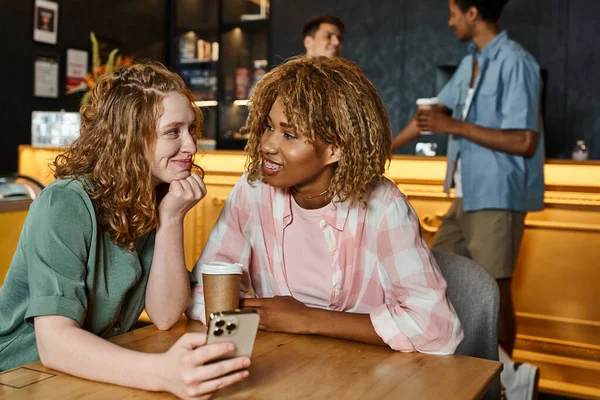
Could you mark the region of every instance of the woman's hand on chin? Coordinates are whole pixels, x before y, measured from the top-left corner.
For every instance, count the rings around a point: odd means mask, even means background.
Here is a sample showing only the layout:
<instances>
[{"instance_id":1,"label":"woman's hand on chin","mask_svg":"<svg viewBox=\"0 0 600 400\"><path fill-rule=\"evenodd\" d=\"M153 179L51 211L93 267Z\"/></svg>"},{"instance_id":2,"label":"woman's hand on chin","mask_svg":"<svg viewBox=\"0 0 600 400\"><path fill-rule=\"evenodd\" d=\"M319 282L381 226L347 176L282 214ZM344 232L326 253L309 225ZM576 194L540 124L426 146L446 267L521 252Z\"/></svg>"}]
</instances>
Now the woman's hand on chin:
<instances>
[{"instance_id":1,"label":"woman's hand on chin","mask_svg":"<svg viewBox=\"0 0 600 400\"><path fill-rule=\"evenodd\" d=\"M159 206L159 220L163 222L174 219L178 220L182 220L188 211L193 207L206 195L207 191L206 187L202 179L196 172L192 172L186 179L172 181L169 187L169 191L162 200Z\"/></svg>"}]
</instances>

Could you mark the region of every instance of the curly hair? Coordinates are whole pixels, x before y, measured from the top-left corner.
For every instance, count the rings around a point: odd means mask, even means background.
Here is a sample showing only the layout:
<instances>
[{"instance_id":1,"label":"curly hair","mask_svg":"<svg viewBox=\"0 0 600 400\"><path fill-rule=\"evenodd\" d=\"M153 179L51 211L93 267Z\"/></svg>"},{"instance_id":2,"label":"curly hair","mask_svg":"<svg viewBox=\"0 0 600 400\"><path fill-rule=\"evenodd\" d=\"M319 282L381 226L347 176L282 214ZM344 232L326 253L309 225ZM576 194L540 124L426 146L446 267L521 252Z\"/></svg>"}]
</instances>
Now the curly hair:
<instances>
[{"instance_id":1,"label":"curly hair","mask_svg":"<svg viewBox=\"0 0 600 400\"><path fill-rule=\"evenodd\" d=\"M375 88L358 66L352 62L341 58L312 57L300 56L291 59L267 73L257 84L252 94L250 112L243 130L250 133L246 149L247 154L246 167L249 183L263 178L261 168L263 160L260 149L262 136L265 130L267 116L276 99L281 103L289 124L306 137L307 142L314 145L316 138L320 138L324 143L336 146L340 151L340 159L329 187L333 202L358 201L366 205L366 198L372 184L382 178L391 154L391 129L387 111Z\"/></svg>"},{"instance_id":2,"label":"curly hair","mask_svg":"<svg viewBox=\"0 0 600 400\"><path fill-rule=\"evenodd\" d=\"M65 152L57 156L53 164L55 178L73 178L80 181L92 200L100 227L109 232L112 241L131 250L137 239L157 227L157 203L169 188L153 186L151 167L157 132L157 123L163 111L162 98L169 93L180 93L189 99L195 114L196 124L195 140L201 136L202 112L193 103L193 95L180 77L157 62L137 63L101 78L94 87L88 103L80 107L81 123L80 135ZM203 176L203 170L194 164L194 168Z\"/></svg>"}]
</instances>

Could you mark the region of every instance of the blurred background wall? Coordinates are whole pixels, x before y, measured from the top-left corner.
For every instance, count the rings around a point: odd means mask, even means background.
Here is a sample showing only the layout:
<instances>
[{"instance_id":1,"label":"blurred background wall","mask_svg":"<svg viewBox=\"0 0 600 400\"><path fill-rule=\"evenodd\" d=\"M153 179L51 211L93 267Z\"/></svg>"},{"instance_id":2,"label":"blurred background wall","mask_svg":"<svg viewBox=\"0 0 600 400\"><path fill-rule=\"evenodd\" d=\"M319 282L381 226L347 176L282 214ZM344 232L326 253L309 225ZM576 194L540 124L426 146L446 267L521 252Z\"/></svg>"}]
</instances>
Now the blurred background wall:
<instances>
[{"instance_id":1,"label":"blurred background wall","mask_svg":"<svg viewBox=\"0 0 600 400\"><path fill-rule=\"evenodd\" d=\"M415 111L415 98L436 95L436 74L440 65L456 65L465 53L465 43L459 43L452 30L447 27L448 12L445 0L271 0L271 61L278 64L287 57L303 52L301 29L304 22L313 14L328 13L341 17L346 24L343 56L357 63L373 81L387 106L394 135L405 124ZM56 46L33 42L33 1L3 0L0 4L0 42L2 50L0 102L0 174L17 170L17 145L30 143L31 130L30 123L32 110L54 111L58 110L77 111L79 102L79 95L66 96L62 89L58 99L41 99L33 96L33 62L36 55L48 53L58 54L60 58L60 88L64 88L66 48L90 50L89 32L94 31L101 42L107 44L106 52L119 46L121 54L166 61L168 0L59 0L58 42ZM529 50L547 72L546 104L546 153L549 158L568 156L576 140L582 139L591 147L591 157L600 157L600 97L596 95L600 90L600 48L597 44L600 40L600 2L579 0L510 0L499 23L507 29L511 37ZM402 148L401 153L414 154L414 146Z\"/></svg>"}]
</instances>

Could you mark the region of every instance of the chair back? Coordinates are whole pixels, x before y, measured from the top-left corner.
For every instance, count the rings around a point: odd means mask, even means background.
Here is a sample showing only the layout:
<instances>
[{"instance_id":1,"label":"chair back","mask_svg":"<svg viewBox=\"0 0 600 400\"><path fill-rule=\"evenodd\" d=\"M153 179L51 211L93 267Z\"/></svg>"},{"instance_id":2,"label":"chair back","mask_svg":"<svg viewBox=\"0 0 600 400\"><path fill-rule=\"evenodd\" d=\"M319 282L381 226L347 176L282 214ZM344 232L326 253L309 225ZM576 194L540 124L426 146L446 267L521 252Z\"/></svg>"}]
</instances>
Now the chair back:
<instances>
[{"instance_id":1,"label":"chair back","mask_svg":"<svg viewBox=\"0 0 600 400\"><path fill-rule=\"evenodd\" d=\"M498 344L497 327L499 304L499 290L495 279L481 266L472 260L456 254L433 250L433 254L447 283L447 294L450 301L453 305L460 320L464 333L464 339L458 347L455 354L481 358L498 361ZM497 378L493 385L483 399L500 399L500 382Z\"/></svg>"}]
</instances>

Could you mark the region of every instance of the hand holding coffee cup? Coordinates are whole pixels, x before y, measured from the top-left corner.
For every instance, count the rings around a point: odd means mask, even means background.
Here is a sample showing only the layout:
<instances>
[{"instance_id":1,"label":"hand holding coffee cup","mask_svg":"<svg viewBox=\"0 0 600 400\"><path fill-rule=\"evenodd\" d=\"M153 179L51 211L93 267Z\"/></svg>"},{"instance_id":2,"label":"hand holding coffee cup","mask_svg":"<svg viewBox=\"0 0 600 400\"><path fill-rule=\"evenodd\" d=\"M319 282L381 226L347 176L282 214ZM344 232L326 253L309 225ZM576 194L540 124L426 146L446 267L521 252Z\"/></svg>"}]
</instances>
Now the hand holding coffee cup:
<instances>
[{"instance_id":1,"label":"hand holding coffee cup","mask_svg":"<svg viewBox=\"0 0 600 400\"><path fill-rule=\"evenodd\" d=\"M434 97L435 98L421 98L417 99L416 103L419 111L425 110L434 112L437 111L438 105L440 104L438 98ZM428 135L434 133L430 131L421 131L420 134L423 135Z\"/></svg>"},{"instance_id":2,"label":"hand holding coffee cup","mask_svg":"<svg viewBox=\"0 0 600 400\"><path fill-rule=\"evenodd\" d=\"M239 308L240 296L240 288L242 269L242 264L238 263L232 263L217 261L201 264L200 269L202 276L204 294L205 312L207 324L210 319L210 315L215 312L235 310Z\"/></svg>"}]
</instances>

